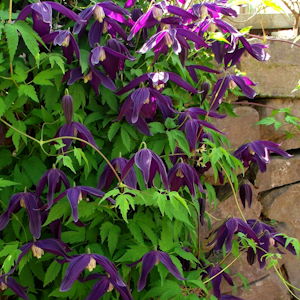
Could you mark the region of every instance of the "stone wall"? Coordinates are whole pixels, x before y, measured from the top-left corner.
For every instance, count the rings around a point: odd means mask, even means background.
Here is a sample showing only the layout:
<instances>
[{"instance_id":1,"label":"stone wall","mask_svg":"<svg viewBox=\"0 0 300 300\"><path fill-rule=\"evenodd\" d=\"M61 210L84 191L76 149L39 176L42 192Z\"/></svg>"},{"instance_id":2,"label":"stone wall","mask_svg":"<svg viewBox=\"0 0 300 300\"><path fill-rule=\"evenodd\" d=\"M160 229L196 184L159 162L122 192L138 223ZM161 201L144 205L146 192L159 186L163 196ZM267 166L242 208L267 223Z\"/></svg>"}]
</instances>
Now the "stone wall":
<instances>
[{"instance_id":1,"label":"stone wall","mask_svg":"<svg viewBox=\"0 0 300 300\"><path fill-rule=\"evenodd\" d=\"M264 63L256 62L250 55L243 58L240 68L257 84L256 89L259 95L252 101L258 105L246 104L244 99L239 99L234 103L235 107L236 118L228 117L224 120L216 120L216 126L228 134L228 138L232 141L232 148L235 149L244 143L254 140L268 140L280 143L285 150L294 155L291 159L287 160L280 157L274 156L265 173L258 173L253 186L254 196L252 208L244 210L246 218L260 218L264 220L272 220L278 230L296 238L300 239L300 130L295 131L294 126L287 126L276 131L272 126L261 126L255 125L260 119L270 115L273 109L286 107L290 107L294 115L300 116L300 93L291 93L300 78L300 48L291 48L291 44L279 42L271 42L269 50L271 57L270 61ZM262 299L267 300L283 300L294 299L275 273L264 269L260 270L257 264L253 267L248 266L244 257L232 266L233 273L240 273L246 275L250 284L248 289L243 288L242 282L237 278L238 286L236 295L246 300ZM282 257L280 268L286 278L292 284L300 288L300 259L288 254ZM235 217L241 217L232 196L220 203L217 210L211 209L211 213L215 216L222 218L230 216ZM287 140L286 135L286 130L294 132L294 137ZM299 298L300 291L292 290Z\"/></svg>"}]
</instances>

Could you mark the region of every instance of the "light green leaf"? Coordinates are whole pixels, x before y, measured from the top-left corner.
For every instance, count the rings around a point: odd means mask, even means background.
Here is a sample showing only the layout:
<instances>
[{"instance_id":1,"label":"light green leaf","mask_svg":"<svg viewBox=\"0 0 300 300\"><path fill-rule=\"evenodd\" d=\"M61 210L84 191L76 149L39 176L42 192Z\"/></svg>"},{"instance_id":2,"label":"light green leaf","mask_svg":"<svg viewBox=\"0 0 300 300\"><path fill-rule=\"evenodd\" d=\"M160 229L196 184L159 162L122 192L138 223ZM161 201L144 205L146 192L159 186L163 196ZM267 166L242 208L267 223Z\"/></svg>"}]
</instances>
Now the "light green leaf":
<instances>
[{"instance_id":1,"label":"light green leaf","mask_svg":"<svg viewBox=\"0 0 300 300\"><path fill-rule=\"evenodd\" d=\"M65 60L61 55L55 54L51 54L49 57L49 61L51 65L51 68L54 68L55 63L61 70L64 75L65 71Z\"/></svg>"},{"instance_id":2,"label":"light green leaf","mask_svg":"<svg viewBox=\"0 0 300 300\"><path fill-rule=\"evenodd\" d=\"M39 102L39 100L36 93L35 89L33 85L29 85L24 84L20 85L18 90L19 96L25 95L26 96L27 96L36 102Z\"/></svg>"},{"instance_id":3,"label":"light green leaf","mask_svg":"<svg viewBox=\"0 0 300 300\"><path fill-rule=\"evenodd\" d=\"M116 207L118 207L120 211L122 216L126 223L128 223L127 214L129 210L129 203L127 197L127 195L121 194L116 199Z\"/></svg>"},{"instance_id":4,"label":"light green leaf","mask_svg":"<svg viewBox=\"0 0 300 300\"><path fill-rule=\"evenodd\" d=\"M13 61L18 45L19 41L19 37L17 29L15 25L15 24L6 23L4 30L5 32L8 46L10 61L11 62Z\"/></svg>"},{"instance_id":5,"label":"light green leaf","mask_svg":"<svg viewBox=\"0 0 300 300\"><path fill-rule=\"evenodd\" d=\"M62 160L64 166L68 167L74 174L76 174L76 170L74 168L72 160L69 156L61 155L59 155L58 158L58 160Z\"/></svg>"},{"instance_id":6,"label":"light green leaf","mask_svg":"<svg viewBox=\"0 0 300 300\"><path fill-rule=\"evenodd\" d=\"M50 283L56 279L61 269L61 264L60 264L54 260L50 265L46 272L44 280L44 284L43 285L44 287L48 285Z\"/></svg>"},{"instance_id":7,"label":"light green leaf","mask_svg":"<svg viewBox=\"0 0 300 300\"><path fill-rule=\"evenodd\" d=\"M21 184L13 181L7 180L6 180L2 178L0 178L0 189L4 187L6 187L11 186L18 185Z\"/></svg>"},{"instance_id":8,"label":"light green leaf","mask_svg":"<svg viewBox=\"0 0 300 300\"><path fill-rule=\"evenodd\" d=\"M33 84L34 83L38 85L48 85L53 86L53 83L50 81L53 80L54 80L57 75L61 74L61 71L57 69L50 70L52 69L50 69L42 71L35 76L33 80Z\"/></svg>"}]
</instances>

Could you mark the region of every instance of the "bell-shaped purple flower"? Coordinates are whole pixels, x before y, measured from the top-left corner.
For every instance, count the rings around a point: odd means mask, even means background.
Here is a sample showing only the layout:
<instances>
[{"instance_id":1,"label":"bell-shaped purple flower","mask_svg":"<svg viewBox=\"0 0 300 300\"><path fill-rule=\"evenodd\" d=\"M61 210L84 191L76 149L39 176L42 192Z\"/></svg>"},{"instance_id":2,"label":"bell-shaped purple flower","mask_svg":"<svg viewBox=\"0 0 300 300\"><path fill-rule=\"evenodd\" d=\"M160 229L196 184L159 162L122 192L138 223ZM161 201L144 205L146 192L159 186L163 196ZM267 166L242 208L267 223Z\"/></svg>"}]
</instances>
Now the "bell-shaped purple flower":
<instances>
[{"instance_id":1,"label":"bell-shaped purple flower","mask_svg":"<svg viewBox=\"0 0 300 300\"><path fill-rule=\"evenodd\" d=\"M67 123L71 123L73 118L73 100L72 96L67 94L68 95L64 95L62 99L62 106L65 118Z\"/></svg>"},{"instance_id":2,"label":"bell-shaped purple flower","mask_svg":"<svg viewBox=\"0 0 300 300\"><path fill-rule=\"evenodd\" d=\"M179 280L185 280L185 278L181 275L179 271L172 261L170 257L166 252L160 251L151 251L147 253L146 253L141 259L136 262L132 264L130 264L130 266L134 266L140 262L142 262L142 268L140 277L138 283L138 291L139 291L143 290L146 285L148 275L154 266L160 262L166 267L171 274Z\"/></svg>"},{"instance_id":3,"label":"bell-shaped purple flower","mask_svg":"<svg viewBox=\"0 0 300 300\"><path fill-rule=\"evenodd\" d=\"M94 67L90 65L90 69L86 75L83 74L80 67L70 70L64 75L63 80L67 82L68 86L73 84L77 81L81 79L83 79L84 83L90 82L90 83L96 94L97 95L99 95L99 86L102 85L111 90L115 90L116 88L114 82L108 77L100 71Z\"/></svg>"},{"instance_id":4,"label":"bell-shaped purple flower","mask_svg":"<svg viewBox=\"0 0 300 300\"><path fill-rule=\"evenodd\" d=\"M69 188L56 197L53 202L55 203L66 196L69 202L71 208L73 219L76 223L78 220L78 205L80 201L88 195L90 195L101 198L105 195L105 193L98 189L92 187L84 186L75 186L77 187L73 187ZM109 201L113 202L115 201L110 198L108 198ZM50 206L47 207L50 208Z\"/></svg>"},{"instance_id":5,"label":"bell-shaped purple flower","mask_svg":"<svg viewBox=\"0 0 300 300\"><path fill-rule=\"evenodd\" d=\"M226 280L229 285L233 286L234 284L232 278L225 272L223 270L219 265L215 265L214 267L210 267L208 271L209 272L208 274L210 278L212 278L211 282L212 282L214 296L218 298L218 299L222 299L221 294L220 288L222 279L223 278Z\"/></svg>"},{"instance_id":6,"label":"bell-shaped purple flower","mask_svg":"<svg viewBox=\"0 0 300 300\"><path fill-rule=\"evenodd\" d=\"M170 189L174 191L179 191L180 187L187 186L190 192L194 197L195 193L195 189L194 185L196 185L198 188L200 192L204 192L202 185L201 185L199 177L195 169L191 166L185 163L177 163L169 170L168 174L168 178Z\"/></svg>"},{"instance_id":7,"label":"bell-shaped purple flower","mask_svg":"<svg viewBox=\"0 0 300 300\"><path fill-rule=\"evenodd\" d=\"M78 60L80 59L80 51L77 42L74 37L69 30L59 30L48 34L42 37L43 41L47 44L53 43L53 45L57 45L61 46L63 51L63 55L67 58L67 62L68 64L72 63L73 59L73 55L74 53Z\"/></svg>"},{"instance_id":8,"label":"bell-shaped purple flower","mask_svg":"<svg viewBox=\"0 0 300 300\"><path fill-rule=\"evenodd\" d=\"M281 145L268 141L254 141L241 146L235 151L233 155L242 161L245 167L249 167L251 162L257 164L261 172L266 172L266 166L270 161L270 153L274 153L282 156L286 158L289 158L293 156L278 147Z\"/></svg>"},{"instance_id":9,"label":"bell-shaped purple flower","mask_svg":"<svg viewBox=\"0 0 300 300\"><path fill-rule=\"evenodd\" d=\"M106 165L102 174L99 179L98 186L99 189L108 189L112 183L114 177L114 173L110 167L109 165ZM112 159L111 164L120 175L122 178L125 175L123 171L128 162L128 160L124 158L120 157L118 158ZM131 167L126 176L124 179L124 183L128 186L134 189L136 189L137 184L137 180L135 172L133 167Z\"/></svg>"},{"instance_id":10,"label":"bell-shaped purple flower","mask_svg":"<svg viewBox=\"0 0 300 300\"><path fill-rule=\"evenodd\" d=\"M166 169L164 163L158 155L152 151L148 149L141 149L130 159L126 165L123 170L123 174L122 180L126 180L125 179L134 164L141 170L144 180L145 184L149 187L153 187L153 181L157 172L159 174L164 185L167 190L168 188L168 182Z\"/></svg>"},{"instance_id":11,"label":"bell-shaped purple flower","mask_svg":"<svg viewBox=\"0 0 300 300\"><path fill-rule=\"evenodd\" d=\"M66 189L70 187L70 185L69 181L64 172L58 169L54 168L51 169L45 172L39 181L36 188L36 193L37 197L40 197L43 191L46 186L48 187L47 197L48 205L51 206L53 202L54 194L60 191L62 183L64 185Z\"/></svg>"},{"instance_id":12,"label":"bell-shaped purple flower","mask_svg":"<svg viewBox=\"0 0 300 300\"><path fill-rule=\"evenodd\" d=\"M52 10L55 10L70 19L81 24L85 23L85 21L72 11L61 4L56 2L50 1L39 2L30 4L24 7L18 16L17 20L25 20L31 13L33 21L33 27L36 32L41 36L49 33L52 27Z\"/></svg>"},{"instance_id":13,"label":"bell-shaped purple flower","mask_svg":"<svg viewBox=\"0 0 300 300\"><path fill-rule=\"evenodd\" d=\"M72 286L76 279L77 280L82 272L86 269L91 272L96 268L97 264L101 266L115 284L119 287L126 287L126 285L120 276L114 264L104 256L96 254L83 254L79 255L73 256L69 258L65 261L70 263L66 271L65 276L61 283L60 290L62 292L68 291Z\"/></svg>"},{"instance_id":14,"label":"bell-shaped purple flower","mask_svg":"<svg viewBox=\"0 0 300 300\"><path fill-rule=\"evenodd\" d=\"M213 3L209 2L205 2L193 5L191 11L199 18L201 18L207 14L209 14L211 18L221 18L222 16L223 15L228 16L237 17L237 12L233 9L228 6L224 5L227 1L216 1Z\"/></svg>"},{"instance_id":15,"label":"bell-shaped purple flower","mask_svg":"<svg viewBox=\"0 0 300 300\"><path fill-rule=\"evenodd\" d=\"M39 210L41 204L40 201L36 195L30 192L22 192L16 194L12 196L9 202L7 210L0 216L0 230L3 230L7 225L12 214L18 212L21 208L25 208L27 212L29 220L29 228L32 235L37 239L40 237L41 231L41 214Z\"/></svg>"},{"instance_id":16,"label":"bell-shaped purple flower","mask_svg":"<svg viewBox=\"0 0 300 300\"><path fill-rule=\"evenodd\" d=\"M65 124L59 128L55 136L56 137L77 137L81 139L86 141L96 147L98 147L97 146L93 137L89 130L82 124L77 122L73 122ZM71 138L65 139L67 138L63 138L62 140L65 145L62 149L64 153L68 150L71 145L73 141ZM82 147L86 146L85 142L81 142L81 147Z\"/></svg>"},{"instance_id":17,"label":"bell-shaped purple flower","mask_svg":"<svg viewBox=\"0 0 300 300\"><path fill-rule=\"evenodd\" d=\"M115 79L118 72L124 68L124 63L126 59L133 61L135 58L129 54L128 49L122 44L115 39L111 39L107 44L109 46L98 46L93 49L92 48L90 61L93 66L101 64L109 75L111 79Z\"/></svg>"},{"instance_id":18,"label":"bell-shaped purple flower","mask_svg":"<svg viewBox=\"0 0 300 300\"><path fill-rule=\"evenodd\" d=\"M246 207L246 202L247 202L249 207L251 207L252 201L252 189L250 185L245 183L239 186L239 195L244 208Z\"/></svg>"},{"instance_id":19,"label":"bell-shaped purple flower","mask_svg":"<svg viewBox=\"0 0 300 300\"><path fill-rule=\"evenodd\" d=\"M20 285L15 279L10 276L5 275L1 275L3 276L0 276L0 291L4 291L9 288L10 289L14 292L15 295L23 299L28 300L29 300L29 298L26 293L26 288Z\"/></svg>"}]
</instances>

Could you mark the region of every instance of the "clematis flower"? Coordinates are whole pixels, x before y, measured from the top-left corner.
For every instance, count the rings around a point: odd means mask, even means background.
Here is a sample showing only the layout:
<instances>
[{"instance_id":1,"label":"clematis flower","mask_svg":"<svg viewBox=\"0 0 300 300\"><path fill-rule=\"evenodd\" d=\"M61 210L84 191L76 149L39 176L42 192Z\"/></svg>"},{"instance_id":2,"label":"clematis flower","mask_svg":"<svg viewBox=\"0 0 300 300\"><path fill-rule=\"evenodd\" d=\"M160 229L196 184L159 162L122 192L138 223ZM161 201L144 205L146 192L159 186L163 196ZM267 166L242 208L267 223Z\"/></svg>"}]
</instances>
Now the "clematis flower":
<instances>
[{"instance_id":1,"label":"clematis flower","mask_svg":"<svg viewBox=\"0 0 300 300\"><path fill-rule=\"evenodd\" d=\"M152 49L157 57L161 54L167 54L171 46L175 54L180 54L185 48L186 50L190 49L190 45L188 44L187 40L195 42L195 47L198 49L203 47L208 48L208 44L199 36L195 33L191 31L187 30L183 28L172 28L168 25L167 29L165 25L165 29L153 35L142 47L138 52L141 53L145 53Z\"/></svg>"},{"instance_id":2,"label":"clematis flower","mask_svg":"<svg viewBox=\"0 0 300 300\"><path fill-rule=\"evenodd\" d=\"M146 186L151 187L153 186L153 181L157 172L159 174L164 185L167 190L168 186L168 182L166 169L164 163L158 155L152 151L148 149L141 149L130 159L126 165L123 170L123 174L122 180L125 179L134 164L141 170Z\"/></svg>"},{"instance_id":3,"label":"clematis flower","mask_svg":"<svg viewBox=\"0 0 300 300\"><path fill-rule=\"evenodd\" d=\"M72 96L68 95L64 95L62 99L62 106L65 118L67 123L71 123L73 118L73 100Z\"/></svg>"},{"instance_id":4,"label":"clematis flower","mask_svg":"<svg viewBox=\"0 0 300 300\"><path fill-rule=\"evenodd\" d=\"M90 83L96 94L97 95L99 95L99 86L102 85L111 90L115 90L115 86L113 81L108 77L91 65L89 71L85 76L82 72L80 67L70 70L64 75L63 80L67 82L68 86L73 84L77 81L81 79L83 79L84 83L90 82Z\"/></svg>"},{"instance_id":5,"label":"clematis flower","mask_svg":"<svg viewBox=\"0 0 300 300\"><path fill-rule=\"evenodd\" d=\"M74 222L78 222L78 205L80 201L88 195L92 195L101 198L103 197L105 193L98 189L92 187L84 186L75 186L77 187L73 187L69 188L60 194L54 199L53 203L57 202L66 196L69 202L71 209ZM108 198L109 201L113 202L115 201L110 198ZM50 206L46 207L50 209Z\"/></svg>"},{"instance_id":6,"label":"clematis flower","mask_svg":"<svg viewBox=\"0 0 300 300\"><path fill-rule=\"evenodd\" d=\"M99 280L93 287L90 293L85 300L97 300L101 298L104 294L111 291L115 288L119 293L120 295L123 300L133 300L132 296L127 286L121 286L108 275L103 275L93 274L89 276L88 276L86 280L90 279L99 279Z\"/></svg>"},{"instance_id":7,"label":"clematis flower","mask_svg":"<svg viewBox=\"0 0 300 300\"><path fill-rule=\"evenodd\" d=\"M37 239L40 237L41 231L41 215L39 209L41 204L40 201L36 195L30 192L22 192L13 195L10 200L8 206L7 210L0 216L0 230L3 230L7 225L12 214L18 212L21 208L25 208L27 212L29 219L29 228L32 235Z\"/></svg>"},{"instance_id":8,"label":"clematis flower","mask_svg":"<svg viewBox=\"0 0 300 300\"><path fill-rule=\"evenodd\" d=\"M75 255L65 260L70 263L66 271L65 276L61 283L60 290L62 292L68 291L72 286L76 279L77 280L82 272L86 269L91 272L96 268L97 264L101 266L115 285L121 288L126 286L126 285L120 276L114 264L104 256L96 254L83 254L79 255Z\"/></svg>"},{"instance_id":9,"label":"clematis flower","mask_svg":"<svg viewBox=\"0 0 300 300\"><path fill-rule=\"evenodd\" d=\"M228 76L218 79L213 89L211 99L211 110L216 110L219 106L220 105L225 94L228 88L232 88L236 86L238 86L244 94L246 96L249 98L254 98L256 94L255 90L254 90L249 86L255 86L255 82L254 84L248 77L244 76L228 75Z\"/></svg>"},{"instance_id":10,"label":"clematis flower","mask_svg":"<svg viewBox=\"0 0 300 300\"><path fill-rule=\"evenodd\" d=\"M194 197L195 193L195 189L194 185L196 185L198 188L200 192L204 192L202 185L201 185L199 177L195 169L191 166L185 163L177 163L169 170L168 174L168 178L170 189L174 191L178 191L182 186L187 186L190 192Z\"/></svg>"},{"instance_id":11,"label":"clematis flower","mask_svg":"<svg viewBox=\"0 0 300 300\"><path fill-rule=\"evenodd\" d=\"M216 242L214 248L216 250L221 250L223 245L225 244L227 252L228 251L230 251L232 247L232 240L235 234L239 232L245 234L248 238L253 239L258 245L259 241L258 238L255 232L249 224L248 224L244 221L238 218L229 218L217 231L216 237L212 243Z\"/></svg>"},{"instance_id":12,"label":"clematis flower","mask_svg":"<svg viewBox=\"0 0 300 300\"><path fill-rule=\"evenodd\" d=\"M29 300L29 298L26 293L26 288L20 285L15 279L11 277L6 275L2 275L1 277L0 275L0 292L3 291L4 291L9 288L10 289L15 293L15 295L23 299L28 300Z\"/></svg>"},{"instance_id":13,"label":"clematis flower","mask_svg":"<svg viewBox=\"0 0 300 300\"><path fill-rule=\"evenodd\" d=\"M127 48L122 44L113 38L107 42L107 46L98 46L91 50L91 56L90 60L92 65L95 66L99 64L103 65L104 68L110 77L111 79L115 79L118 72L124 68L124 63L126 59L127 59L132 61L136 59L132 56L131 56Z\"/></svg>"},{"instance_id":14,"label":"clematis flower","mask_svg":"<svg viewBox=\"0 0 300 300\"><path fill-rule=\"evenodd\" d=\"M241 146L235 151L233 155L242 161L245 167L249 167L251 162L257 164L261 172L266 172L266 166L270 161L270 153L275 153L282 156L286 158L289 158L293 156L278 147L281 145L268 141L254 141Z\"/></svg>"},{"instance_id":15,"label":"clematis flower","mask_svg":"<svg viewBox=\"0 0 300 300\"><path fill-rule=\"evenodd\" d=\"M198 18L202 18L206 16L207 14L212 18L221 18L223 14L224 15L226 16L237 17L237 12L233 9L228 6L225 5L224 1L220 0L222 1L216 1L213 3L208 2L204 2L197 4L193 5L191 10Z\"/></svg>"},{"instance_id":16,"label":"clematis flower","mask_svg":"<svg viewBox=\"0 0 300 300\"><path fill-rule=\"evenodd\" d=\"M166 267L171 274L179 280L186 280L182 276L177 268L172 261L169 255L166 253L162 251L151 251L147 253L141 258L141 259L136 262L132 264L130 264L130 266L134 266L140 262L142 262L142 268L140 277L138 283L138 291L139 291L143 290L146 284L147 278L149 273L152 269L154 266L160 262Z\"/></svg>"},{"instance_id":17,"label":"clematis flower","mask_svg":"<svg viewBox=\"0 0 300 300\"><path fill-rule=\"evenodd\" d=\"M208 271L208 274L210 278L212 278L211 282L212 282L214 296L218 298L219 299L225 299L221 297L220 285L223 277L227 282L229 285L233 286L234 284L232 278L225 272L223 270L219 265L215 265L214 267L210 267Z\"/></svg>"},{"instance_id":18,"label":"clematis flower","mask_svg":"<svg viewBox=\"0 0 300 300\"><path fill-rule=\"evenodd\" d=\"M89 31L88 37L89 41L91 47L94 47L95 44L100 42L101 37L103 33L108 31L114 38L116 33L120 34L126 41L127 35L123 29L118 23L126 24L129 22L125 19L130 15L127 10L117 5L111 1L103 1L85 9L79 15L84 21L85 19L85 24L79 22L75 24L73 31L76 34L81 33L86 26L91 17L94 16L95 20L91 27Z\"/></svg>"},{"instance_id":19,"label":"clematis flower","mask_svg":"<svg viewBox=\"0 0 300 300\"><path fill-rule=\"evenodd\" d=\"M73 122L65 124L59 128L55 136L56 137L67 137L65 136L72 137L77 137L81 139L86 141L96 147L98 147L97 146L93 137L89 130L82 124L77 122ZM63 152L66 152L69 148L73 142L72 139L68 138L69 139L62 139L62 140L65 145L62 149ZM81 147L82 147L86 146L85 142L81 142Z\"/></svg>"},{"instance_id":20,"label":"clematis flower","mask_svg":"<svg viewBox=\"0 0 300 300\"><path fill-rule=\"evenodd\" d=\"M252 190L250 185L248 184L241 184L239 187L239 192L240 198L244 208L246 207L246 202L247 202L249 207L251 207L252 201Z\"/></svg>"},{"instance_id":21,"label":"clematis flower","mask_svg":"<svg viewBox=\"0 0 300 300\"><path fill-rule=\"evenodd\" d=\"M110 167L106 165L102 174L99 179L98 186L99 189L108 189L110 186L113 180L114 176L114 174ZM123 171L128 161L127 159L120 157L112 160L111 163L112 165L115 169L120 175L122 177L125 175ZM124 183L128 186L132 188L136 189L137 183L136 175L134 170L132 166L127 175L124 179Z\"/></svg>"},{"instance_id":22,"label":"clematis flower","mask_svg":"<svg viewBox=\"0 0 300 300\"><path fill-rule=\"evenodd\" d=\"M222 71L215 70L205 66L197 65L188 65L190 66L186 66L186 68L188 71L192 79L193 79L197 84L199 80L195 70L200 70L206 72L217 74L220 74L221 72ZM207 82L206 84L208 84ZM201 90L203 90L202 88Z\"/></svg>"},{"instance_id":23,"label":"clematis flower","mask_svg":"<svg viewBox=\"0 0 300 300\"><path fill-rule=\"evenodd\" d=\"M19 14L17 20L25 20L31 13L33 21L33 28L40 36L44 36L44 35L49 33L52 27L52 10L55 10L70 19L81 24L85 23L85 20L82 19L75 13L61 4L56 2L50 1L39 2L30 4L24 7Z\"/></svg>"},{"instance_id":24,"label":"clematis flower","mask_svg":"<svg viewBox=\"0 0 300 300\"><path fill-rule=\"evenodd\" d=\"M74 37L69 30L59 30L50 33L42 37L43 41L47 44L53 43L53 45L57 45L61 46L63 51L63 55L67 58L67 62L68 64L72 63L73 59L73 55L74 53L78 60L80 59L80 51L77 42Z\"/></svg>"},{"instance_id":25,"label":"clematis flower","mask_svg":"<svg viewBox=\"0 0 300 300\"><path fill-rule=\"evenodd\" d=\"M62 183L64 185L66 189L70 187L70 185L69 181L64 172L58 169L54 168L51 169L45 172L39 181L36 188L36 193L37 197L40 197L46 185L47 185L48 189L47 197L48 205L52 207L54 195L55 193L60 191Z\"/></svg>"}]
</instances>

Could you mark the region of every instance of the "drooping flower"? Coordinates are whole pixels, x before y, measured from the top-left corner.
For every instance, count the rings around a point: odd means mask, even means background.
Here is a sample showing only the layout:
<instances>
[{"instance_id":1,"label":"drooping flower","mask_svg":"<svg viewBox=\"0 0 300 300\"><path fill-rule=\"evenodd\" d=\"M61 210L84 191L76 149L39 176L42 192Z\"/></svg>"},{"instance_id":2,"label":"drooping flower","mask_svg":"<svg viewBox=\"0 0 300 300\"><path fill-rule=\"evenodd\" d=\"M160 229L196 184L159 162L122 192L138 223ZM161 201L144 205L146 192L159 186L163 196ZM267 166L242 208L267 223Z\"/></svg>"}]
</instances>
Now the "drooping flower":
<instances>
[{"instance_id":1,"label":"drooping flower","mask_svg":"<svg viewBox=\"0 0 300 300\"><path fill-rule=\"evenodd\" d=\"M67 123L71 123L73 118L73 100L72 96L68 95L64 95L62 99L62 106L65 118Z\"/></svg>"},{"instance_id":2,"label":"drooping flower","mask_svg":"<svg viewBox=\"0 0 300 300\"><path fill-rule=\"evenodd\" d=\"M55 136L56 137L76 137L86 141L96 147L98 147L97 146L93 137L89 130L82 124L78 122L73 122L65 124L59 128ZM63 138L62 140L65 145L62 149L63 153L67 151L71 145L73 141L71 138ZM82 147L86 146L85 142L80 142Z\"/></svg>"},{"instance_id":3,"label":"drooping flower","mask_svg":"<svg viewBox=\"0 0 300 300\"><path fill-rule=\"evenodd\" d=\"M18 212L21 208L25 208L27 212L29 220L29 228L32 235L37 239L40 237L41 231L41 215L39 209L41 204L39 199L34 193L28 192L22 192L13 195L10 200L8 206L7 210L0 216L0 230L3 230L7 225L12 214Z\"/></svg>"},{"instance_id":4,"label":"drooping flower","mask_svg":"<svg viewBox=\"0 0 300 300\"><path fill-rule=\"evenodd\" d=\"M70 187L70 185L69 181L64 172L56 168L52 168L44 173L42 177L40 179L37 185L36 189L36 193L37 197L40 197L46 185L48 188L47 197L48 205L51 206L53 202L54 195L55 193L60 191L62 184L64 185L66 189Z\"/></svg>"},{"instance_id":5,"label":"drooping flower","mask_svg":"<svg viewBox=\"0 0 300 300\"><path fill-rule=\"evenodd\" d=\"M70 257L65 261L70 263L66 271L65 276L61 283L60 290L62 292L68 291L72 286L76 279L77 280L82 272L86 269L91 272L96 268L97 264L101 266L108 275L110 279L114 282L114 284L121 288L126 286L126 285L120 276L114 264L104 256L96 254L80 254L82 255L77 255Z\"/></svg>"},{"instance_id":6,"label":"drooping flower","mask_svg":"<svg viewBox=\"0 0 300 300\"><path fill-rule=\"evenodd\" d=\"M3 291L4 291L9 288L10 289L14 292L15 295L23 299L28 300L29 300L29 298L26 293L26 288L22 286L13 278L4 274L5 275L0 276L0 292Z\"/></svg>"},{"instance_id":7,"label":"drooping flower","mask_svg":"<svg viewBox=\"0 0 300 300\"><path fill-rule=\"evenodd\" d=\"M63 51L63 55L67 58L67 62L68 64L72 63L73 59L73 55L74 53L78 60L80 59L80 51L77 42L74 37L69 30L59 30L50 33L42 37L43 41L47 44L53 43L53 45L57 45L61 46Z\"/></svg>"},{"instance_id":8,"label":"drooping flower","mask_svg":"<svg viewBox=\"0 0 300 300\"><path fill-rule=\"evenodd\" d=\"M209 268L208 274L210 278L213 278L211 280L213 288L213 295L219 299L223 299L221 297L221 294L220 288L221 282L223 277L227 282L229 285L233 286L234 284L232 279L229 274L226 273L219 265L215 265L215 266Z\"/></svg>"},{"instance_id":9,"label":"drooping flower","mask_svg":"<svg viewBox=\"0 0 300 300\"><path fill-rule=\"evenodd\" d=\"M207 72L216 74L220 74L221 72L222 71L215 70L205 66L197 65L188 65L190 66L186 66L186 68L188 71L192 79L197 83L198 83L199 79L197 75L195 70L200 70L204 72ZM202 88L201 90L203 90Z\"/></svg>"},{"instance_id":10,"label":"drooping flower","mask_svg":"<svg viewBox=\"0 0 300 300\"><path fill-rule=\"evenodd\" d=\"M185 278L181 275L179 271L172 261L170 257L166 252L160 251L151 251L147 253L146 253L141 259L136 262L132 264L130 264L130 266L134 266L140 262L142 262L142 268L140 277L138 283L138 291L139 291L143 290L146 285L148 275L154 266L160 262L166 267L171 274L179 280L185 280Z\"/></svg>"},{"instance_id":11,"label":"drooping flower","mask_svg":"<svg viewBox=\"0 0 300 300\"><path fill-rule=\"evenodd\" d=\"M233 17L237 17L237 12L233 9L228 6L225 5L224 1L221 0L217 1L213 2L215 3L207 2L203 2L198 4L194 4L192 7L191 11L199 18L203 18L204 17L208 14L212 18L221 18L223 14L224 15Z\"/></svg>"},{"instance_id":12,"label":"drooping flower","mask_svg":"<svg viewBox=\"0 0 300 300\"><path fill-rule=\"evenodd\" d=\"M73 187L69 188L60 194L54 199L53 203L55 203L66 196L69 202L71 208L73 219L76 223L78 220L78 203L88 195L92 195L101 198L103 197L105 193L98 189L92 187L84 186L75 186L77 187ZM106 199L110 201L110 202L114 202L115 201L110 198ZM50 206L47 207L50 208Z\"/></svg>"},{"instance_id":13,"label":"drooping flower","mask_svg":"<svg viewBox=\"0 0 300 300\"><path fill-rule=\"evenodd\" d=\"M187 186L190 192L194 197L195 193L195 189L194 185L196 185L198 188L200 192L204 192L202 185L201 185L199 177L195 169L191 166L185 163L177 163L169 170L168 174L168 178L170 189L174 191L178 191L182 186Z\"/></svg>"},{"instance_id":14,"label":"drooping flower","mask_svg":"<svg viewBox=\"0 0 300 300\"><path fill-rule=\"evenodd\" d=\"M141 170L146 186L151 187L153 186L153 181L157 172L159 174L164 185L167 190L168 186L168 182L166 169L164 163L158 155L152 151L148 149L141 149L130 159L126 165L123 170L123 175L122 180L124 180L128 174L134 164Z\"/></svg>"},{"instance_id":15,"label":"drooping flower","mask_svg":"<svg viewBox=\"0 0 300 300\"><path fill-rule=\"evenodd\" d=\"M99 179L98 186L99 189L108 189L110 186L112 182L114 177L114 173L110 167L109 165L106 165L102 174ZM120 175L122 178L125 175L123 171L128 161L127 159L120 157L116 158L111 161L111 164ZM136 189L137 181L135 172L132 166L128 172L128 173L124 179L124 183L128 186L132 188Z\"/></svg>"},{"instance_id":16,"label":"drooping flower","mask_svg":"<svg viewBox=\"0 0 300 300\"><path fill-rule=\"evenodd\" d=\"M83 74L80 67L70 70L64 75L63 80L67 82L68 86L73 84L77 81L81 79L85 82L84 83L90 82L90 83L96 94L97 95L99 95L99 86L102 85L111 90L115 90L116 88L114 82L108 77L100 71L94 67L90 65L90 69L86 75Z\"/></svg>"},{"instance_id":17,"label":"drooping flower","mask_svg":"<svg viewBox=\"0 0 300 300\"><path fill-rule=\"evenodd\" d=\"M279 148L280 145L270 141L254 141L241 146L235 151L233 155L242 161L245 167L249 167L251 162L257 164L261 172L266 172L266 166L270 161L270 153L275 153L282 156L286 158L289 158L293 156L283 150Z\"/></svg>"},{"instance_id":18,"label":"drooping flower","mask_svg":"<svg viewBox=\"0 0 300 300\"><path fill-rule=\"evenodd\" d=\"M252 190L250 185L245 183L239 186L239 195L244 208L246 207L246 202L248 203L248 207L251 207L252 201Z\"/></svg>"},{"instance_id":19,"label":"drooping flower","mask_svg":"<svg viewBox=\"0 0 300 300\"><path fill-rule=\"evenodd\" d=\"M68 18L80 24L84 24L85 20L81 19L78 15L63 5L59 3L51 1L44 1L30 4L24 7L18 16L17 20L25 20L31 13L33 21L33 28L41 37L47 34L51 31L52 25L52 10L55 10L60 13L64 15Z\"/></svg>"},{"instance_id":20,"label":"drooping flower","mask_svg":"<svg viewBox=\"0 0 300 300\"><path fill-rule=\"evenodd\" d=\"M98 46L91 50L91 56L90 60L92 65L95 66L99 64L103 65L106 72L107 72L111 79L116 79L116 74L124 68L124 64L126 59L132 61L136 59L132 56L131 56L127 48L121 43L115 39L111 39L107 42L107 46Z\"/></svg>"}]
</instances>

